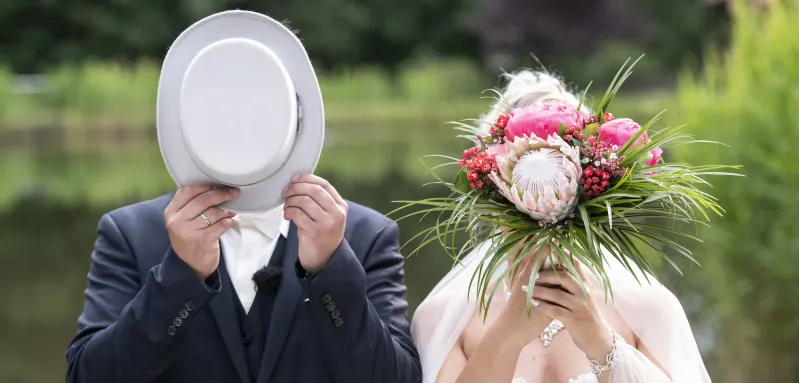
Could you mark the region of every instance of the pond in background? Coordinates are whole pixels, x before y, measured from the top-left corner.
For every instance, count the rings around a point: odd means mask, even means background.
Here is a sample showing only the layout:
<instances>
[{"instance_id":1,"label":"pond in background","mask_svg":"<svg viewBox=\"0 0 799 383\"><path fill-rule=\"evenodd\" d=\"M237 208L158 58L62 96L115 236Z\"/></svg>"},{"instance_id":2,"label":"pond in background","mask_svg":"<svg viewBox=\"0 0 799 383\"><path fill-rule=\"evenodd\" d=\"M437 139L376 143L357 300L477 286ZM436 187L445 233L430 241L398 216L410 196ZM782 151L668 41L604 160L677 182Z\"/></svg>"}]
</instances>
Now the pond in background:
<instances>
[{"instance_id":1,"label":"pond in background","mask_svg":"<svg viewBox=\"0 0 799 383\"><path fill-rule=\"evenodd\" d=\"M172 188L174 184L165 169L157 143L154 128L117 129L103 128L92 130L42 128L35 131L0 131L0 211L20 198L34 196L71 204L86 202L92 205L113 205L122 200L131 200L133 196L151 196ZM458 154L468 141L453 139L455 131L436 120L405 120L357 121L328 124L323 152L316 173L336 176L344 182L376 181L390 171L400 171L404 176L427 180L433 179L421 176L427 170L419 159L429 154ZM442 162L437 159L426 159L426 165L432 166Z\"/></svg>"},{"instance_id":2,"label":"pond in background","mask_svg":"<svg viewBox=\"0 0 799 383\"><path fill-rule=\"evenodd\" d=\"M89 131L53 127L28 131L0 130L0 244L0 270L6 270L0 295L0 382L10 383L63 381L65 374L64 350L76 329L76 319L82 309L84 288L98 221L102 214L121 205L173 191L175 186L164 167L152 128L112 129ZM431 191L421 189L423 168L417 158L437 152L458 152L461 144L452 139L453 131L438 120L423 119L339 122L328 124L325 145L317 173L331 181L344 197L386 213L398 207L392 200L427 197ZM444 252L432 247L408 260L406 270L409 304L414 308L452 264ZM400 226L404 241L423 228L419 222L408 220Z\"/></svg>"}]
</instances>

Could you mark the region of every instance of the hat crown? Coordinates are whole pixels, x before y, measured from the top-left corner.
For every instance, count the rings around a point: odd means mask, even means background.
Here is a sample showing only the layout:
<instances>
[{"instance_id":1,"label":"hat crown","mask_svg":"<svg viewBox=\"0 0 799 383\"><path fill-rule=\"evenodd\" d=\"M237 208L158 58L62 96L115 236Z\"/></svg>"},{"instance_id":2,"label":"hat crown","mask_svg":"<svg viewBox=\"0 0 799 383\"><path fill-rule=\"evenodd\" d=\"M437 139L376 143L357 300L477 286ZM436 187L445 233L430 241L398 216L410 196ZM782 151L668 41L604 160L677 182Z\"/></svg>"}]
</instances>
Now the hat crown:
<instances>
[{"instance_id":1,"label":"hat crown","mask_svg":"<svg viewBox=\"0 0 799 383\"><path fill-rule=\"evenodd\" d=\"M208 45L193 58L184 75L180 95L180 118L184 141L193 161L202 172L222 183L237 186L250 185L269 178L284 164L290 153L296 136L298 119L297 96L290 76L279 57L271 49L257 41L245 38L227 38Z\"/></svg>"},{"instance_id":2,"label":"hat crown","mask_svg":"<svg viewBox=\"0 0 799 383\"><path fill-rule=\"evenodd\" d=\"M257 213L271 210L284 202L282 191L288 186L293 175L313 172L319 160L324 140L324 110L321 90L310 59L298 37L283 24L265 15L249 11L231 10L210 15L196 22L181 33L170 47L164 60L159 81L156 114L158 142L167 170L177 185L208 185L225 184L237 187L241 191L236 199L223 203L218 207L239 213Z\"/></svg>"}]
</instances>

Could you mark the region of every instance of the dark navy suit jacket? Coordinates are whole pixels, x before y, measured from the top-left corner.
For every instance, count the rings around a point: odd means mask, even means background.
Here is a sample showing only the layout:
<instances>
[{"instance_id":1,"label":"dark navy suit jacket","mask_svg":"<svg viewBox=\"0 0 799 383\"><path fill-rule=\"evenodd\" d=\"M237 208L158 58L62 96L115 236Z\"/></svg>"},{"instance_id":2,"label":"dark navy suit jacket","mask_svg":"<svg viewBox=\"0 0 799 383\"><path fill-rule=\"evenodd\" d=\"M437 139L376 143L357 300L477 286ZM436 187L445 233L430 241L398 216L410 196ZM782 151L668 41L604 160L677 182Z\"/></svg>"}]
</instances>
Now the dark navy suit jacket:
<instances>
[{"instance_id":1,"label":"dark navy suit jacket","mask_svg":"<svg viewBox=\"0 0 799 383\"><path fill-rule=\"evenodd\" d=\"M241 335L238 331L234 292L223 288L219 278L228 278L222 267L207 281L200 281L171 248L162 212L173 196L167 195L110 212L101 218L89 273L83 312L78 320L78 331L65 353L68 362L67 381L76 383L217 382L227 383L250 382ZM297 229L292 223L286 242L283 264L284 274L278 290L268 331L268 339L257 382L421 383L420 361L411 339L407 313L402 256L398 252L398 226L375 211L350 202L345 238L324 270L309 278L294 272L297 259ZM331 301L338 309L336 322L327 308Z\"/></svg>"}]
</instances>

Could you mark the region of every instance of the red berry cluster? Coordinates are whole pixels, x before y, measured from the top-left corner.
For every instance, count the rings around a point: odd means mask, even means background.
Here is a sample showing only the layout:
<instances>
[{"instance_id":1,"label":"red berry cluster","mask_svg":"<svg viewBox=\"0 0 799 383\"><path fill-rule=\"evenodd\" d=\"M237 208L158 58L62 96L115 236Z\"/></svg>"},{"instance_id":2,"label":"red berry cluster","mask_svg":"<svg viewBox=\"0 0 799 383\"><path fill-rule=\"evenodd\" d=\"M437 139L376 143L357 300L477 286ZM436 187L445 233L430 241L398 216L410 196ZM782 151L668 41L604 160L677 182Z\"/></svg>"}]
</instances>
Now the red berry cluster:
<instances>
[{"instance_id":1,"label":"red berry cluster","mask_svg":"<svg viewBox=\"0 0 799 383\"><path fill-rule=\"evenodd\" d=\"M465 149L462 154L463 159L459 161L459 166L467 168L467 179L470 183L470 189L476 189L485 190L486 186L493 184L488 177L489 173L497 171L497 163L494 156L490 155L486 152L477 147Z\"/></svg>"},{"instance_id":2,"label":"red berry cluster","mask_svg":"<svg viewBox=\"0 0 799 383\"><path fill-rule=\"evenodd\" d=\"M581 149L582 154L590 159L594 160L597 155L603 155L607 153L611 149L603 141L598 140L596 136L590 136L586 141L587 145Z\"/></svg>"},{"instance_id":3,"label":"red berry cluster","mask_svg":"<svg viewBox=\"0 0 799 383\"><path fill-rule=\"evenodd\" d=\"M595 136L590 136L584 143L584 147L580 149L583 159L583 163L588 165L584 169L580 184L584 189L586 198L589 199L598 196L605 191L612 177L623 175L627 171L619 166L624 157L616 157L615 152L603 142L599 141Z\"/></svg>"},{"instance_id":4,"label":"red berry cluster","mask_svg":"<svg viewBox=\"0 0 799 383\"><path fill-rule=\"evenodd\" d=\"M583 128L577 127L572 127L567 129L564 133L563 138L567 143L571 143L573 139L577 139L577 140L582 142L584 140L584 136L581 132Z\"/></svg>"},{"instance_id":5,"label":"red berry cluster","mask_svg":"<svg viewBox=\"0 0 799 383\"><path fill-rule=\"evenodd\" d=\"M506 126L509 119L508 115L499 115L493 126L489 128L489 133L492 138L494 143L500 143L498 144L504 143L505 137L504 129Z\"/></svg>"},{"instance_id":6,"label":"red berry cluster","mask_svg":"<svg viewBox=\"0 0 799 383\"><path fill-rule=\"evenodd\" d=\"M585 125L593 124L598 122L597 116L593 115L584 120ZM604 116L605 122L614 120L616 118L610 113L605 111Z\"/></svg>"},{"instance_id":7,"label":"red berry cluster","mask_svg":"<svg viewBox=\"0 0 799 383\"><path fill-rule=\"evenodd\" d=\"M583 176L580 181L580 185L585 189L584 195L588 199L598 196L605 191L609 184L611 176L611 173L607 170L599 168L596 168L592 165L590 165L583 170Z\"/></svg>"}]
</instances>

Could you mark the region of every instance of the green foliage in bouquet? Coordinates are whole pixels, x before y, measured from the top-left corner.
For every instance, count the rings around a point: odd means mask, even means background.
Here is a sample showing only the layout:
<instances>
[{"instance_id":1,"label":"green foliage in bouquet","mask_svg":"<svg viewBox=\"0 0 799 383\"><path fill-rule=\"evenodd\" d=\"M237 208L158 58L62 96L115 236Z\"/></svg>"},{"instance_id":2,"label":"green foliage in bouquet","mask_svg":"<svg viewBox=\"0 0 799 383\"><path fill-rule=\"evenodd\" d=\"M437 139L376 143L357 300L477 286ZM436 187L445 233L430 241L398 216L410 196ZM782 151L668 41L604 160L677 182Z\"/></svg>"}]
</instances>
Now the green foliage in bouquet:
<instances>
[{"instance_id":1,"label":"green foliage in bouquet","mask_svg":"<svg viewBox=\"0 0 799 383\"><path fill-rule=\"evenodd\" d=\"M580 281L574 260L578 260L597 276L606 293L610 293L610 281L605 270L606 258L614 258L638 278L643 277L635 270L656 273L642 249L647 246L677 268L665 251L669 248L696 263L690 251L675 238L700 239L675 227L674 223L706 225L712 215L721 215L725 212L713 196L699 189L710 175L734 175L726 171L738 167L717 165L697 166L662 161L659 154L673 147L706 142L697 140L673 127L652 133L649 129L660 119L660 114L641 127L630 119L617 119L606 111L635 64L628 60L610 84L605 95L590 114L563 102L541 102L506 111L494 122L475 120L453 123L476 145L463 151L463 159L438 154L445 162L429 169L437 184L450 190L450 196L413 201L396 201L404 205L391 213L401 219L434 215L435 223L410 239L419 242L411 255L427 244L438 242L456 262L469 252L486 242L484 254L470 283L475 285L481 309L486 310L500 285L491 278L506 266L501 278L513 276L526 258L534 257L535 270L547 259L562 266ZM454 183L439 177L434 171L443 166L458 168ZM533 275L528 280L528 299L533 295ZM466 232L468 241L458 246L457 236ZM486 124L491 126L486 133L480 126Z\"/></svg>"}]
</instances>

